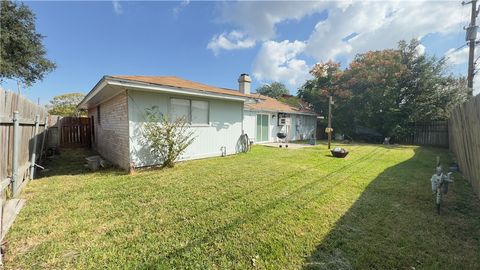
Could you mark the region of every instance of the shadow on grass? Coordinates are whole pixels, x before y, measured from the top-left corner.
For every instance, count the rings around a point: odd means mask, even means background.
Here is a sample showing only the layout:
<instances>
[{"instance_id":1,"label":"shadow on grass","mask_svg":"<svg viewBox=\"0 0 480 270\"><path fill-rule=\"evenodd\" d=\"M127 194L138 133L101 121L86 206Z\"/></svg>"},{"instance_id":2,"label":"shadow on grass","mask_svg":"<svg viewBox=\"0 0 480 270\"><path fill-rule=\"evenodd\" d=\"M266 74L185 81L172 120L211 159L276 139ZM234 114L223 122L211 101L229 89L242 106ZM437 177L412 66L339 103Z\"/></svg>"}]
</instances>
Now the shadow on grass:
<instances>
[{"instance_id":1,"label":"shadow on grass","mask_svg":"<svg viewBox=\"0 0 480 270\"><path fill-rule=\"evenodd\" d=\"M387 169L369 184L369 185L348 211L336 222L335 226L305 261L303 269L480 269L480 203L472 191L471 185L458 174L454 175L456 179L445 198L441 215L436 215L434 201L429 180L433 171L435 155L440 149L430 148L416 148L414 157L393 167ZM441 159L444 166L450 161L446 150L442 154ZM431 162L432 172L425 169Z\"/></svg>"},{"instance_id":2,"label":"shadow on grass","mask_svg":"<svg viewBox=\"0 0 480 270\"><path fill-rule=\"evenodd\" d=\"M86 157L94 155L98 155L94 150L85 148L60 148L60 154L49 157L42 165L46 168L43 170L37 169L36 179L40 179L46 177L66 175L77 175L93 173L87 166ZM111 173L113 172L117 173L122 176L125 172L121 170L114 168L103 170L98 172L107 172Z\"/></svg>"}]
</instances>

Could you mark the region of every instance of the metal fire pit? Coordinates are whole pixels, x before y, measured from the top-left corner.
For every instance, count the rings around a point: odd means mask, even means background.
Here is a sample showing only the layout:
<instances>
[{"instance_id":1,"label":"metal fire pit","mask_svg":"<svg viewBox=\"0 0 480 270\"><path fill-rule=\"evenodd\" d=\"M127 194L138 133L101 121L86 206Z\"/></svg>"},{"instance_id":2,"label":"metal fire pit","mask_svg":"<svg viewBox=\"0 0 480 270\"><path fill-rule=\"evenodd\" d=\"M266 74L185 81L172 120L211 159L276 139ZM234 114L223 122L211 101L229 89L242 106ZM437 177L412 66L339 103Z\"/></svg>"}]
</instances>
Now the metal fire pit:
<instances>
[{"instance_id":1,"label":"metal fire pit","mask_svg":"<svg viewBox=\"0 0 480 270\"><path fill-rule=\"evenodd\" d=\"M348 155L349 151L346 149L338 147L337 147L333 149L332 148L331 152L334 157L340 158L344 158Z\"/></svg>"}]
</instances>

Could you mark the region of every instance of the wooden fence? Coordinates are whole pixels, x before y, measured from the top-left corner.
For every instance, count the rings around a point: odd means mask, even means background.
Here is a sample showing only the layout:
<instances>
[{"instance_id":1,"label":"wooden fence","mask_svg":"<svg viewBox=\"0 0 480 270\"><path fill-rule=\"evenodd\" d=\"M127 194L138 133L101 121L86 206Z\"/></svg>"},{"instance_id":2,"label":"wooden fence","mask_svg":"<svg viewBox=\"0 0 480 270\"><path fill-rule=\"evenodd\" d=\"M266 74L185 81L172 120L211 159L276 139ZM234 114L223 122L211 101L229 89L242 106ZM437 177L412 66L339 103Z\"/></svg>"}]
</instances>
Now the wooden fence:
<instances>
[{"instance_id":1,"label":"wooden fence","mask_svg":"<svg viewBox=\"0 0 480 270\"><path fill-rule=\"evenodd\" d=\"M41 155L45 141L47 127L46 123L48 114L45 108L34 103L23 97L11 92L6 91L0 88L0 194L0 239L2 239L8 229L13 223L14 218L23 205L24 201L16 197L22 188L33 176L36 162Z\"/></svg>"},{"instance_id":2,"label":"wooden fence","mask_svg":"<svg viewBox=\"0 0 480 270\"><path fill-rule=\"evenodd\" d=\"M63 117L58 121L59 131L60 147L90 147L91 142L90 119L87 117Z\"/></svg>"},{"instance_id":3,"label":"wooden fence","mask_svg":"<svg viewBox=\"0 0 480 270\"><path fill-rule=\"evenodd\" d=\"M471 183L475 192L480 198L480 95L477 96L458 106L451 112L451 116L449 120L449 124L450 134L449 138L450 142L450 149L455 155L461 171L463 174Z\"/></svg>"},{"instance_id":4,"label":"wooden fence","mask_svg":"<svg viewBox=\"0 0 480 270\"><path fill-rule=\"evenodd\" d=\"M444 147L449 148L449 130L447 121L430 121L432 122L416 123L412 124L410 128L411 128L412 132L408 135L394 139L396 143L418 145L422 145Z\"/></svg>"}]
</instances>

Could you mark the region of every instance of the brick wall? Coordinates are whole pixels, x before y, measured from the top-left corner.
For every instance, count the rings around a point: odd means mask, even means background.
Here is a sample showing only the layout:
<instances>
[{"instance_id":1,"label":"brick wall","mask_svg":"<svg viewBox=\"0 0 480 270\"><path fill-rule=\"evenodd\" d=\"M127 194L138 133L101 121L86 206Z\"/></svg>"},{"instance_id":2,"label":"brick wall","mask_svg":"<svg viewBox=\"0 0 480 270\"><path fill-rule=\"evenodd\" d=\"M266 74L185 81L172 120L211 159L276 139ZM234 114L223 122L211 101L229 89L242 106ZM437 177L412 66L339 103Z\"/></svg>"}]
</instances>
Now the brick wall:
<instances>
[{"instance_id":1,"label":"brick wall","mask_svg":"<svg viewBox=\"0 0 480 270\"><path fill-rule=\"evenodd\" d=\"M127 93L123 92L115 97L101 104L97 107L89 109L89 117L94 119L94 137L92 137L92 147L103 157L115 165L125 169L129 169L129 139L128 116ZM100 110L100 117L98 117L98 107Z\"/></svg>"}]
</instances>

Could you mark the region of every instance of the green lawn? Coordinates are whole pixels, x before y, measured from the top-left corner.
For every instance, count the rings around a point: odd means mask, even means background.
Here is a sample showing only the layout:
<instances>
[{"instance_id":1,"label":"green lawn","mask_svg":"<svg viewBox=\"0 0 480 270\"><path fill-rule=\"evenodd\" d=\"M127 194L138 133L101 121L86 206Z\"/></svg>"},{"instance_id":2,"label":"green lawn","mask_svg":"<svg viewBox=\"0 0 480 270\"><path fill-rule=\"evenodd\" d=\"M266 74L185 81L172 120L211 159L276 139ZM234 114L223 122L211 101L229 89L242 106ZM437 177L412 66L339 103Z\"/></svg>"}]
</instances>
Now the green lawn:
<instances>
[{"instance_id":1,"label":"green lawn","mask_svg":"<svg viewBox=\"0 0 480 270\"><path fill-rule=\"evenodd\" d=\"M142 171L130 176L115 170L91 173L83 167L83 157L87 152L80 150L67 150L50 164L51 169L45 177L30 183L21 195L28 200L7 237L6 267L18 269L40 268L45 269L71 268L86 269L254 269L351 269L480 269L480 204L469 184L457 174L439 217L436 213L429 181L437 153L446 162L450 159L446 150L402 146L388 147L377 145L347 145L351 152L346 159L331 158L324 144L311 148L289 150L256 146L247 154L186 162L172 169Z\"/></svg>"}]
</instances>

